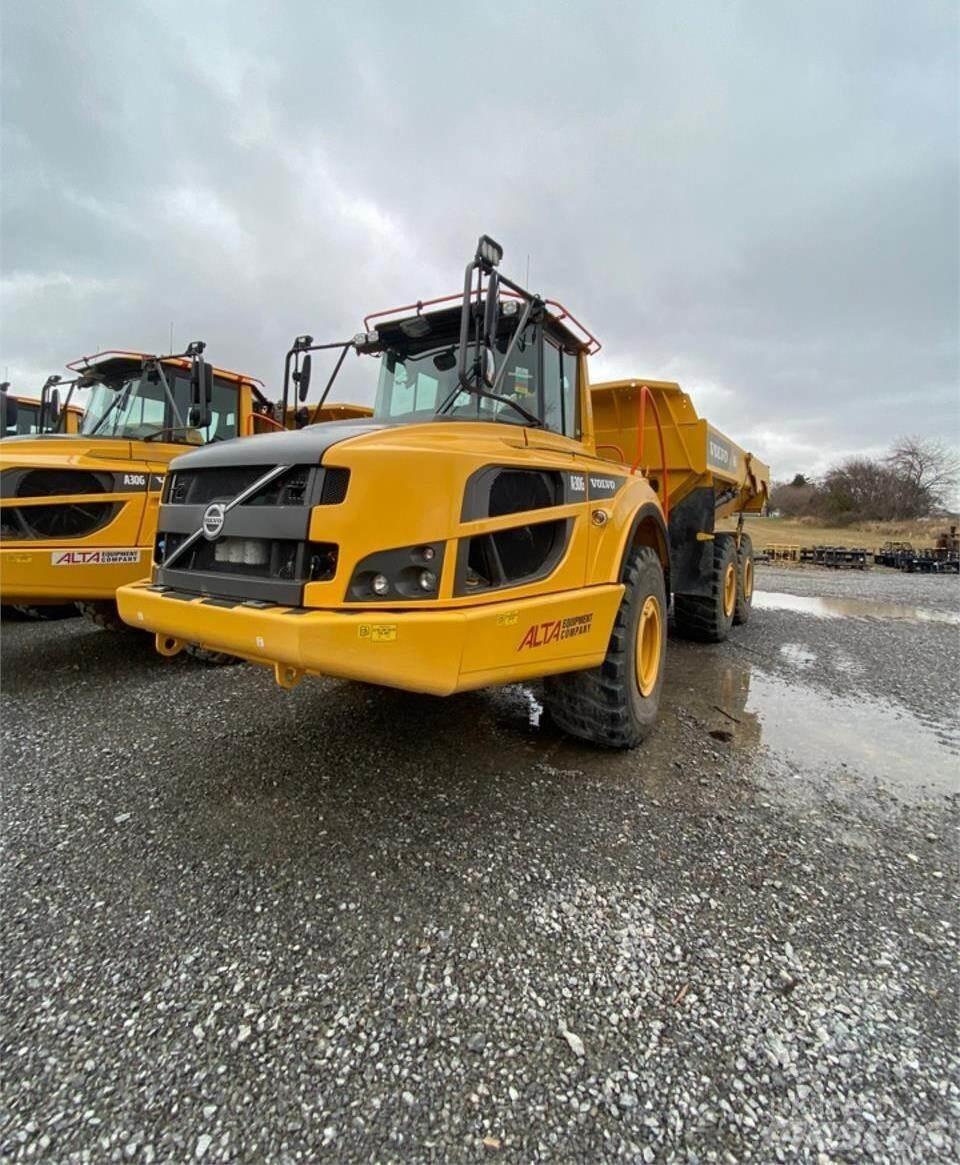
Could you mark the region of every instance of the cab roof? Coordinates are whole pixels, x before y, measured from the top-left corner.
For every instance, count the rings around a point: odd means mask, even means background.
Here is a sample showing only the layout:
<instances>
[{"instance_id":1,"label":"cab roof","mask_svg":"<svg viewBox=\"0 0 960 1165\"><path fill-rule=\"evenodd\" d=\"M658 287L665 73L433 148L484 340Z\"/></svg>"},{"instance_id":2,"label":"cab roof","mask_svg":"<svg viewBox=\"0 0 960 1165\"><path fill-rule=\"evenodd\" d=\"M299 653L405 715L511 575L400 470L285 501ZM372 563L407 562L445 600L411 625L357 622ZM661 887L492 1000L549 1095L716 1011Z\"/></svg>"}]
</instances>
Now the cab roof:
<instances>
[{"instance_id":1,"label":"cab roof","mask_svg":"<svg viewBox=\"0 0 960 1165\"><path fill-rule=\"evenodd\" d=\"M120 377L139 367L143 360L155 358L150 354L126 350L106 350L68 362L66 367L79 374L95 373L98 378L108 380ZM248 385L259 399L265 400L262 381L255 377L222 368L214 365L214 374L221 378L235 383ZM162 363L185 369L190 369L190 359L182 356L156 356Z\"/></svg>"}]
</instances>

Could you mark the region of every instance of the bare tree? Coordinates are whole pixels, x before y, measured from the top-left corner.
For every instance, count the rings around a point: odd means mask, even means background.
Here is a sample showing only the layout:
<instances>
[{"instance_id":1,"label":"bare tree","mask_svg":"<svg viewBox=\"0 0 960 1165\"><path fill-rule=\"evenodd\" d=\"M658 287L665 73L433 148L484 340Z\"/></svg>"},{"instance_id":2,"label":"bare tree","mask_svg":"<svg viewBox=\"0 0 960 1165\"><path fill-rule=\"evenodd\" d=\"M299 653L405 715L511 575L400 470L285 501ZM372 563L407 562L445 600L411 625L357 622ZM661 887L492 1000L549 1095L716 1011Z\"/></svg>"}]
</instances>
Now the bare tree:
<instances>
[{"instance_id":1,"label":"bare tree","mask_svg":"<svg viewBox=\"0 0 960 1165\"><path fill-rule=\"evenodd\" d=\"M902 520L925 516L931 509L931 498L928 490L888 463L868 458L851 458L841 464L830 468L824 478L822 490L818 491L815 503L826 520L841 523L868 520Z\"/></svg>"},{"instance_id":2,"label":"bare tree","mask_svg":"<svg viewBox=\"0 0 960 1165\"><path fill-rule=\"evenodd\" d=\"M911 436L905 436L896 441L885 461L898 475L929 496L933 506L941 505L960 483L960 456L942 441Z\"/></svg>"}]
</instances>

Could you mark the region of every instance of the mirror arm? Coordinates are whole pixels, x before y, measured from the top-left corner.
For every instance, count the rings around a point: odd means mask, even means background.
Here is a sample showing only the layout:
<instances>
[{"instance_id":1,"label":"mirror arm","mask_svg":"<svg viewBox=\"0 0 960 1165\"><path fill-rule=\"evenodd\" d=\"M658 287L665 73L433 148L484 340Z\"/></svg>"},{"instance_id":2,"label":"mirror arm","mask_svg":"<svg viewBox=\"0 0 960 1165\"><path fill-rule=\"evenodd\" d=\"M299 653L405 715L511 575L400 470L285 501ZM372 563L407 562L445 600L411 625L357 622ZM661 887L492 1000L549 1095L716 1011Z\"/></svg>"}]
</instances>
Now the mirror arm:
<instances>
[{"instance_id":1,"label":"mirror arm","mask_svg":"<svg viewBox=\"0 0 960 1165\"><path fill-rule=\"evenodd\" d=\"M533 310L535 300L531 298L527 300L524 312L514 332L492 386L489 390L491 394L497 393L509 362L514 352L520 337L526 328Z\"/></svg>"},{"instance_id":2,"label":"mirror arm","mask_svg":"<svg viewBox=\"0 0 960 1165\"><path fill-rule=\"evenodd\" d=\"M291 361L297 351L297 348L291 348L287 353L285 358L280 420L286 428L286 416L288 404L290 379Z\"/></svg>"},{"instance_id":3,"label":"mirror arm","mask_svg":"<svg viewBox=\"0 0 960 1165\"><path fill-rule=\"evenodd\" d=\"M185 428L184 421L165 375L161 362L158 359L155 364L167 400L177 421L177 427ZM150 361L144 363L144 371L145 371ZM202 358L199 361L202 368Z\"/></svg>"},{"instance_id":4,"label":"mirror arm","mask_svg":"<svg viewBox=\"0 0 960 1165\"><path fill-rule=\"evenodd\" d=\"M319 414L336 379L345 360L347 353L352 345L352 342L348 341L342 345L342 350L331 375L316 407L314 411L311 423L317 423Z\"/></svg>"},{"instance_id":5,"label":"mirror arm","mask_svg":"<svg viewBox=\"0 0 960 1165\"><path fill-rule=\"evenodd\" d=\"M473 273L480 266L476 259L468 264L465 270L463 300L461 315L459 347L458 354L458 382L463 389L468 392L472 391L473 386L467 375L466 369L470 314L472 303L472 295Z\"/></svg>"}]
</instances>

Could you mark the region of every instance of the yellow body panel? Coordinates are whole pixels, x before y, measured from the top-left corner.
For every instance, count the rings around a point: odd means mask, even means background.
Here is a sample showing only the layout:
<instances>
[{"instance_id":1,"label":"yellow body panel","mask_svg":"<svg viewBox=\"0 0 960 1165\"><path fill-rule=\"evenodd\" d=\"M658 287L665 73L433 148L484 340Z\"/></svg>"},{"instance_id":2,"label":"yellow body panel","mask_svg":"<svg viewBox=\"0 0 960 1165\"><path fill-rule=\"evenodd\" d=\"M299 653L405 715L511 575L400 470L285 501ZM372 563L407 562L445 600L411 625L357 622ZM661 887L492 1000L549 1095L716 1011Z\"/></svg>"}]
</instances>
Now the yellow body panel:
<instances>
[{"instance_id":1,"label":"yellow body panel","mask_svg":"<svg viewBox=\"0 0 960 1165\"><path fill-rule=\"evenodd\" d=\"M474 472L491 466L578 472L587 483L596 474L610 475L610 465L586 452L580 442L556 434L499 423L451 422L387 427L334 444L323 457L324 466L350 469L350 486L342 505L314 507L310 519L309 540L338 545L338 567L333 578L304 585L302 608L262 609L169 598L141 583L121 587L117 596L121 616L133 625L183 643L194 643L300 673L326 674L439 694L595 666L603 660L623 591L620 581L621 559L634 515L644 505L659 514L655 495L642 475L617 474L622 487L610 501L583 499L543 510L468 521L462 517L465 484ZM525 523L561 520L571 523L565 549L545 578L474 594L454 594L454 580L460 540ZM424 543L444 543L443 565L436 596L398 608L396 600L348 602L348 585L358 562L375 552Z\"/></svg>"},{"instance_id":2,"label":"yellow body panel","mask_svg":"<svg viewBox=\"0 0 960 1165\"><path fill-rule=\"evenodd\" d=\"M623 587L618 585L585 588L529 599L514 599L461 610L421 609L385 611L273 609L226 608L208 605L200 597L192 601L168 599L142 583L120 587L117 597L121 617L133 626L179 641L196 643L255 662L292 671L291 679L311 673L365 681L438 695L598 665L604 657Z\"/></svg>"}]
</instances>

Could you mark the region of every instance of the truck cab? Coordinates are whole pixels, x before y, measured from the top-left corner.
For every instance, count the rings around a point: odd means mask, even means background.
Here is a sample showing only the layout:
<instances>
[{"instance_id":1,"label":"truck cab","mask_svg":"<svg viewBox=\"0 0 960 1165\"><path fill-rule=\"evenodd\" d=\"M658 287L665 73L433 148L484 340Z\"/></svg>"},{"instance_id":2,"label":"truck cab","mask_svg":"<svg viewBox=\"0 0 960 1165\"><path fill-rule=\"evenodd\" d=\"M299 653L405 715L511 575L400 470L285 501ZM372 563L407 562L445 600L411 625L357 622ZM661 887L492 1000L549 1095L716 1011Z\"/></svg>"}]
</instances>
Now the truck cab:
<instances>
[{"instance_id":1,"label":"truck cab","mask_svg":"<svg viewBox=\"0 0 960 1165\"><path fill-rule=\"evenodd\" d=\"M115 616L114 597L118 585L141 576L150 559L163 479L170 461L182 451L281 428L257 378L210 365L203 358L204 345L199 341L182 354L160 358L137 352L115 350L98 353L67 365L74 374L65 405L57 410L61 431L9 436L0 443L0 601L32 607L78 602L101 621ZM88 394L83 413L72 399L81 389Z\"/></svg>"}]
</instances>

